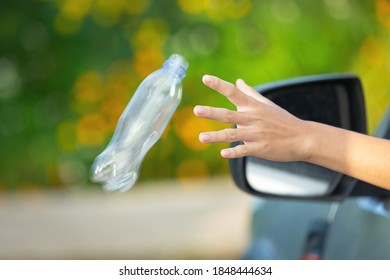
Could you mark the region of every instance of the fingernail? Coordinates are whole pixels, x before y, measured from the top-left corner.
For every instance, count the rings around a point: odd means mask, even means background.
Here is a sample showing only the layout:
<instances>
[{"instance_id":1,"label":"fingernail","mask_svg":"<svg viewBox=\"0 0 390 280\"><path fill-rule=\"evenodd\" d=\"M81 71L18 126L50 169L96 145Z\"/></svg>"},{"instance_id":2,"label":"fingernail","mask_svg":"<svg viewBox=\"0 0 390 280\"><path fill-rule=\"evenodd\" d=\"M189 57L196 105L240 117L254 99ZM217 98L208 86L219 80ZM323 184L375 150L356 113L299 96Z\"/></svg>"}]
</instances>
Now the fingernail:
<instances>
[{"instance_id":1,"label":"fingernail","mask_svg":"<svg viewBox=\"0 0 390 280\"><path fill-rule=\"evenodd\" d=\"M222 156L227 157L231 155L231 151L227 150L222 150L221 153Z\"/></svg>"},{"instance_id":2,"label":"fingernail","mask_svg":"<svg viewBox=\"0 0 390 280\"><path fill-rule=\"evenodd\" d=\"M196 105L195 110L198 116L199 115L204 115L206 113L206 109L202 106L197 106Z\"/></svg>"},{"instance_id":3,"label":"fingernail","mask_svg":"<svg viewBox=\"0 0 390 280\"><path fill-rule=\"evenodd\" d=\"M202 80L203 80L204 83L209 83L213 81L213 76L209 75L204 75Z\"/></svg>"},{"instance_id":4,"label":"fingernail","mask_svg":"<svg viewBox=\"0 0 390 280\"><path fill-rule=\"evenodd\" d=\"M245 84L247 83L241 78L237 79L237 82L239 82Z\"/></svg>"},{"instance_id":5,"label":"fingernail","mask_svg":"<svg viewBox=\"0 0 390 280\"><path fill-rule=\"evenodd\" d=\"M206 133L201 133L199 137L201 141L207 141L211 140L211 136L210 135Z\"/></svg>"}]
</instances>

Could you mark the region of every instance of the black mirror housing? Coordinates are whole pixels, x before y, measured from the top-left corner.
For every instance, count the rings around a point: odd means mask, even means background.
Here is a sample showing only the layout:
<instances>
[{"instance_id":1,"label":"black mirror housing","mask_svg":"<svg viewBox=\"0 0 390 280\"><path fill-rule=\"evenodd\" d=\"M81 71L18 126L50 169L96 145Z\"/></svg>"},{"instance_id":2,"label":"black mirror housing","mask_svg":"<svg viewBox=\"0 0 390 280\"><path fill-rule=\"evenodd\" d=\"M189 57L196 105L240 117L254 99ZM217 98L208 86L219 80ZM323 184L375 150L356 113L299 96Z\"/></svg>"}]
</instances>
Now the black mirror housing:
<instances>
[{"instance_id":1,"label":"black mirror housing","mask_svg":"<svg viewBox=\"0 0 390 280\"><path fill-rule=\"evenodd\" d=\"M356 75L345 73L338 74L328 74L302 77L269 83L255 87L257 91L294 115L302 119L316 121L365 134L367 133L365 107L363 91L360 80ZM230 172L236 184L243 190L256 196L284 198L330 200L340 200L351 193L358 180L325 168L308 163L301 162L285 163L273 162L253 157L245 157L230 160ZM233 146L241 143L232 143Z\"/></svg>"}]
</instances>

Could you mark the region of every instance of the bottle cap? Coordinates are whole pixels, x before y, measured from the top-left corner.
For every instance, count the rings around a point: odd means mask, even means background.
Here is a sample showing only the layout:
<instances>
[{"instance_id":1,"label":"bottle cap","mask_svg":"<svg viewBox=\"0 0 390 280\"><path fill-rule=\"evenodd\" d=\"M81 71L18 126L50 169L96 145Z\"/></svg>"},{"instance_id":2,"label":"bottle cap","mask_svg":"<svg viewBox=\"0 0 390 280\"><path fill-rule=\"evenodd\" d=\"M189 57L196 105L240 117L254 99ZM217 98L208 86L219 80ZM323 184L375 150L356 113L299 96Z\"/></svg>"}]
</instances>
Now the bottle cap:
<instances>
[{"instance_id":1,"label":"bottle cap","mask_svg":"<svg viewBox=\"0 0 390 280\"><path fill-rule=\"evenodd\" d=\"M163 67L164 68L169 69L179 76L180 79L183 79L185 77L186 71L188 67L188 63L181 55L177 54L173 54L164 62Z\"/></svg>"}]
</instances>

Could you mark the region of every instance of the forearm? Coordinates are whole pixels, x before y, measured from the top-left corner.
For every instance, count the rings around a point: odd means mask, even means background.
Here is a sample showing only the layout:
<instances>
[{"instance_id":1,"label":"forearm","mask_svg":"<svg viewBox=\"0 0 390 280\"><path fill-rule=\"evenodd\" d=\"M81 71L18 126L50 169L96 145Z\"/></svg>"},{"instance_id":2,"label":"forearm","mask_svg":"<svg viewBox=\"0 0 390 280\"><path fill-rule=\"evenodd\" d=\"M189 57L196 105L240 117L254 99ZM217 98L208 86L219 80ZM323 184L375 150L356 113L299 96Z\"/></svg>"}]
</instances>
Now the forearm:
<instances>
[{"instance_id":1,"label":"forearm","mask_svg":"<svg viewBox=\"0 0 390 280\"><path fill-rule=\"evenodd\" d=\"M316 164L326 167L351 176L370 183L390 190L390 141L361 134L313 122L306 122L308 131L306 132L310 140L306 143L308 151L307 157L307 161Z\"/></svg>"}]
</instances>

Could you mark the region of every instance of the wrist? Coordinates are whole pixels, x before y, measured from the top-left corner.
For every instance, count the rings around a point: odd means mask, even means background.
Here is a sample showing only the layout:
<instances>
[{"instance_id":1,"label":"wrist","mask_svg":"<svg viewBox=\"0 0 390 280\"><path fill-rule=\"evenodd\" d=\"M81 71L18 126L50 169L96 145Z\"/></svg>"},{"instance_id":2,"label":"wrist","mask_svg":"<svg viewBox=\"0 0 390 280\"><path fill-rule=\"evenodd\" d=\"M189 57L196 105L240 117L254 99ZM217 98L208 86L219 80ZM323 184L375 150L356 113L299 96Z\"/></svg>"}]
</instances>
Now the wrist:
<instances>
[{"instance_id":1,"label":"wrist","mask_svg":"<svg viewBox=\"0 0 390 280\"><path fill-rule=\"evenodd\" d=\"M316 126L319 124L314 122L302 120L302 136L303 138L301 142L301 153L302 161L308 162L312 162L314 157L315 157L315 152L319 145L318 144L318 132L316 128Z\"/></svg>"}]
</instances>

